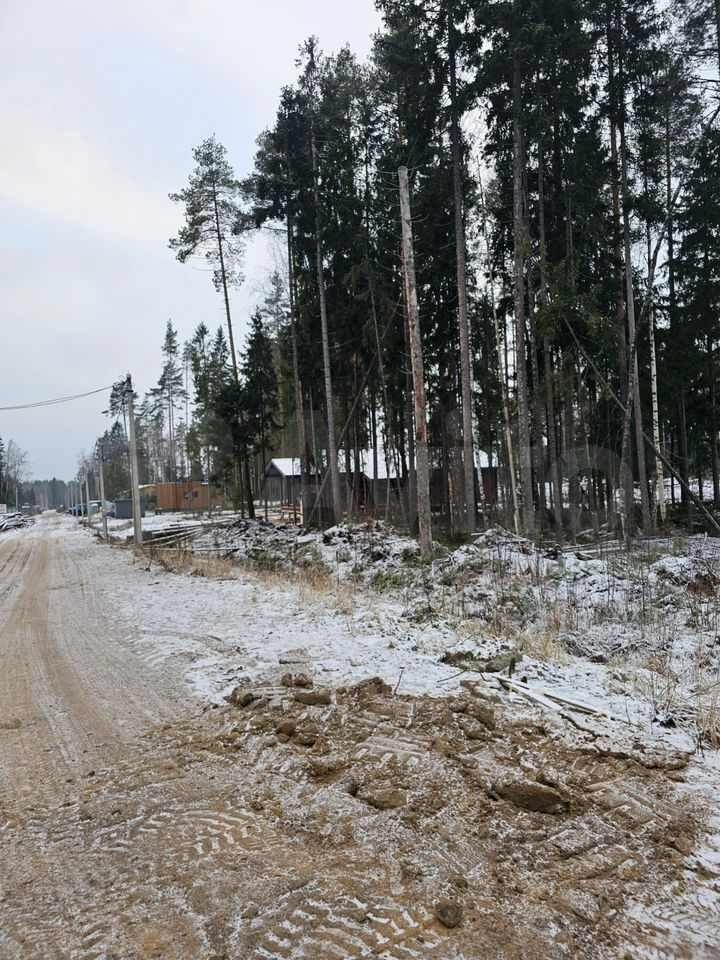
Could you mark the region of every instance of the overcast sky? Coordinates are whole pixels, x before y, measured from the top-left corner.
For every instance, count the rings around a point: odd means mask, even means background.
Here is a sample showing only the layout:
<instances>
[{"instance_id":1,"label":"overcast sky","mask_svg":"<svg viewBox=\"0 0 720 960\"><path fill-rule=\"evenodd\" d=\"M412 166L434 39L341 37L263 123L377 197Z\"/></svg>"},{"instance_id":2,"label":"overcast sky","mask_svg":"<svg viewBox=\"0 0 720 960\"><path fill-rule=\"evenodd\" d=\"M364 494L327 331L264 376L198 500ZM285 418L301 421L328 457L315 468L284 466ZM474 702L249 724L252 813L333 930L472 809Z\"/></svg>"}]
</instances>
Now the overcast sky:
<instances>
[{"instance_id":1,"label":"overcast sky","mask_svg":"<svg viewBox=\"0 0 720 960\"><path fill-rule=\"evenodd\" d=\"M222 321L222 305L201 265L178 265L166 244L180 223L180 210L167 199L168 192L182 187L192 166L191 147L213 132L226 145L238 176L250 171L257 133L272 122L281 86L293 79L297 47L309 34L317 34L326 51L347 43L363 57L378 23L372 0L128 0L116 4L83 0L0 0L0 91L3 106L0 165L0 406L41 400L103 387L130 370L141 394L157 380L165 322L170 316L184 341L201 319L213 327ZM0 435L28 449L34 477L73 477L79 451L88 450L106 425L104 394L53 408L0 414ZM245 262L246 284L234 294L235 318L243 340L245 319L259 298L273 255L260 241L250 246Z\"/></svg>"}]
</instances>

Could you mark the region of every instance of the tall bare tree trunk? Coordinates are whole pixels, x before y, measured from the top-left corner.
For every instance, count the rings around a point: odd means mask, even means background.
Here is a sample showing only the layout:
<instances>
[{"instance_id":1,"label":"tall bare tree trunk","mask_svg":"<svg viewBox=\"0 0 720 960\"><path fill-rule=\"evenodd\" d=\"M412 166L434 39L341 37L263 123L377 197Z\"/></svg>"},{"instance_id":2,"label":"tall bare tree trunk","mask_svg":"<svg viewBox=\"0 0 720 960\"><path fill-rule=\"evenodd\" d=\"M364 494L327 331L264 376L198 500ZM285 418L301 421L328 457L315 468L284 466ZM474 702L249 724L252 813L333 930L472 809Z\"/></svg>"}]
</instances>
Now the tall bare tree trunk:
<instances>
[{"instance_id":1,"label":"tall bare tree trunk","mask_svg":"<svg viewBox=\"0 0 720 960\"><path fill-rule=\"evenodd\" d=\"M432 557L432 541L430 487L424 369L421 338L420 334L414 260L410 199L407 167L400 167L398 171L402 228L403 268L407 293L407 309L413 378L417 471L417 507L421 555L427 560Z\"/></svg>"},{"instance_id":2,"label":"tall bare tree trunk","mask_svg":"<svg viewBox=\"0 0 720 960\"><path fill-rule=\"evenodd\" d=\"M623 276L623 251L620 194L620 182L618 140L617 128L618 124L617 85L615 65L615 41L613 35L612 0L606 0L606 27L607 65L609 96L609 124L611 167L611 188L614 244L615 318L618 353L617 359L620 382L620 397L624 407L628 405L628 368L626 344L626 321ZM621 457L619 476L620 486L623 492L624 534L633 522L633 510L626 516L625 505L634 503L632 464Z\"/></svg>"},{"instance_id":3,"label":"tall bare tree trunk","mask_svg":"<svg viewBox=\"0 0 720 960\"><path fill-rule=\"evenodd\" d=\"M217 239L220 267L220 272L223 291L230 350L234 376L236 383L239 383L239 377L230 308L226 269L225 267L223 241L219 218L218 202L215 184L213 184L213 206L215 222L216 239Z\"/></svg>"},{"instance_id":4,"label":"tall bare tree trunk","mask_svg":"<svg viewBox=\"0 0 720 960\"><path fill-rule=\"evenodd\" d=\"M535 528L533 490L529 400L528 396L525 317L525 280L524 275L528 241L523 204L523 161L524 155L521 123L522 93L519 50L516 45L513 51L513 223L514 247L514 304L516 351L516 371L518 410L518 429L520 472L523 508L522 523L525 533L532 536Z\"/></svg>"},{"instance_id":5,"label":"tall bare tree trunk","mask_svg":"<svg viewBox=\"0 0 720 960\"><path fill-rule=\"evenodd\" d=\"M456 38L452 8L448 13L449 64L450 70L451 136L457 281L461 387L462 399L462 423L464 490L467 534L473 535L476 524L476 509L474 469L472 390L472 373L467 300L466 258L461 166L460 136L457 97L456 56Z\"/></svg>"},{"instance_id":6,"label":"tall bare tree trunk","mask_svg":"<svg viewBox=\"0 0 720 960\"><path fill-rule=\"evenodd\" d=\"M300 470L300 496L302 511L303 523L307 522L309 515L310 498L307 456L307 442L302 387L299 370L295 278L293 248L292 219L288 202L288 206L286 222L287 226L288 291L289 299L292 360L297 431L299 452ZM288 163L288 180L290 172Z\"/></svg>"},{"instance_id":7,"label":"tall bare tree trunk","mask_svg":"<svg viewBox=\"0 0 720 960\"><path fill-rule=\"evenodd\" d=\"M499 368L498 372L503 418L504 436L511 495L514 532L519 535L521 529L515 467L508 393L506 338L502 336L495 297L494 275L487 223L487 218L482 180L479 176L478 180L481 203L481 227L486 249L487 267L489 275L489 290L495 340Z\"/></svg>"},{"instance_id":8,"label":"tall bare tree trunk","mask_svg":"<svg viewBox=\"0 0 720 960\"><path fill-rule=\"evenodd\" d=\"M553 511L556 528L562 531L563 521L563 500L562 483L557 440L552 357L550 338L543 334L543 354L546 424L551 478L553 489ZM543 142L541 138L539 146L538 171L538 209L540 260L540 297L542 306L547 307L549 300L547 281L547 253L545 223L544 164Z\"/></svg>"},{"instance_id":9,"label":"tall bare tree trunk","mask_svg":"<svg viewBox=\"0 0 720 960\"><path fill-rule=\"evenodd\" d=\"M649 500L645 454L645 443L643 435L637 353L635 348L630 357L630 368L628 379L627 416L633 416L640 488L643 525L647 533L653 529ZM629 216L629 203L627 185L627 158L623 123L621 127L621 158L623 205L624 254L625 266L627 322L629 343L635 344L636 336L635 309ZM630 456L630 451L625 449L624 445L623 456Z\"/></svg>"},{"instance_id":10,"label":"tall bare tree trunk","mask_svg":"<svg viewBox=\"0 0 720 960\"><path fill-rule=\"evenodd\" d=\"M657 367L656 354L654 309L651 306L649 316L650 369L651 380L652 414L653 443L657 451L661 445L659 413ZM656 454L655 459L656 481L656 502L660 521L664 523L666 516L666 508L664 484L664 470L662 460Z\"/></svg>"},{"instance_id":11,"label":"tall bare tree trunk","mask_svg":"<svg viewBox=\"0 0 720 960\"><path fill-rule=\"evenodd\" d=\"M330 472L333 522L337 522L342 513L342 501L335 430L333 391L324 277L322 235L318 175L318 160L314 126L314 122L311 126L311 142L316 251L316 265L321 324L325 392L328 427L328 468Z\"/></svg>"},{"instance_id":12,"label":"tall bare tree trunk","mask_svg":"<svg viewBox=\"0 0 720 960\"><path fill-rule=\"evenodd\" d=\"M368 287L374 338L377 355L378 371L381 389L384 438L384 456L386 471L385 521L389 520L391 477L391 463L394 465L398 487L398 498L400 510L403 520L407 520L402 497L400 493L400 467L395 444L391 441L390 420L390 406L380 332L379 327L374 275L370 254L370 210L368 200L370 194L369 177L369 159L366 152L365 163L365 228L366 264L368 280Z\"/></svg>"},{"instance_id":13,"label":"tall bare tree trunk","mask_svg":"<svg viewBox=\"0 0 720 960\"><path fill-rule=\"evenodd\" d=\"M713 502L715 507L720 504L720 461L718 447L718 426L717 403L717 390L714 351L714 345L711 335L707 339L708 370L710 399L711 405L710 428L711 468L713 488Z\"/></svg>"}]
</instances>

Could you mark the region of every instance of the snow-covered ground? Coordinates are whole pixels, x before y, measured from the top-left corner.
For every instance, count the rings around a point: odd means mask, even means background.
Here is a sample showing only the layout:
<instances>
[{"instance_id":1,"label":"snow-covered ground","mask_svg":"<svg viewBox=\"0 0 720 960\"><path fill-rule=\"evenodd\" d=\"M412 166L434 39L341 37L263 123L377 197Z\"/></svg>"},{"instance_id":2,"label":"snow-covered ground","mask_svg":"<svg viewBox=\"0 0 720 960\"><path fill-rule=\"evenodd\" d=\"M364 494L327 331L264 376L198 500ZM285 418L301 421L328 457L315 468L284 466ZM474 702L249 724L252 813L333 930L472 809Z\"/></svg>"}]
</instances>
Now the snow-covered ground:
<instances>
[{"instance_id":1,"label":"snow-covered ground","mask_svg":"<svg viewBox=\"0 0 720 960\"><path fill-rule=\"evenodd\" d=\"M716 541L697 538L647 544L629 554L538 547L501 529L484 530L472 543L452 551L438 547L433 563L421 564L415 542L383 527L337 527L320 534L240 520L202 532L192 543L196 554L141 553L89 543L85 531L67 529L86 552L86 561L95 571L97 602L110 606L127 645L147 662L149 674L180 670L200 701L219 703L236 687L261 688L286 673L308 672L323 689L377 676L401 694L457 695L466 684L477 685L511 725L531 719L554 742L573 745L580 757L604 757L655 771L707 807L705 839L688 849L685 877L692 896L669 886L663 901L634 904L639 924L697 934L698 956L712 956L699 948L718 939L715 932L701 927L693 897L702 897L702 923L712 924L720 914L720 805L720 764L716 748L720 743L720 562ZM681 833L672 839L682 854L686 838ZM670 956L649 950L632 956ZM677 913L663 914L669 902Z\"/></svg>"},{"instance_id":2,"label":"snow-covered ground","mask_svg":"<svg viewBox=\"0 0 720 960\"><path fill-rule=\"evenodd\" d=\"M323 572L330 591L352 591L354 632L361 636L379 618L397 649L406 651L404 682L415 682L424 655L436 663L443 657L467 676L479 672L496 682L483 664L503 651L517 655L515 678L528 691L544 689L559 697L583 700L595 724L604 714L604 722L633 735L694 749L720 735L720 607L716 596L720 582L720 551L718 541L702 537L646 544L631 553L567 551L555 547L539 548L500 529L484 531L470 544L451 552L439 548L432 565L419 564L416 542L381 527L334 528L321 534L240 521L208 532L193 542L197 554L221 556L254 569L279 571L300 584ZM431 686L440 680L434 672L427 680ZM393 654L392 670L401 665Z\"/></svg>"},{"instance_id":3,"label":"snow-covered ground","mask_svg":"<svg viewBox=\"0 0 720 960\"><path fill-rule=\"evenodd\" d=\"M702 538L658 542L628 554L542 549L499 528L482 532L472 543L451 551L439 547L432 564L420 564L416 542L380 525L349 528L342 526L320 533L227 517L223 524L204 529L201 519L170 514L145 518L144 527L153 531L193 521L199 530L192 542L199 574L210 557L226 561L208 577L172 572L114 553L113 603L134 637L141 637L148 658L181 657L186 663L186 677L199 695L219 702L237 682L259 678L300 649L332 685L376 674L401 691L444 695L467 679L480 679L505 699L534 706L604 736L692 752L720 739L720 613L716 594L720 580L718 541Z\"/></svg>"}]
</instances>

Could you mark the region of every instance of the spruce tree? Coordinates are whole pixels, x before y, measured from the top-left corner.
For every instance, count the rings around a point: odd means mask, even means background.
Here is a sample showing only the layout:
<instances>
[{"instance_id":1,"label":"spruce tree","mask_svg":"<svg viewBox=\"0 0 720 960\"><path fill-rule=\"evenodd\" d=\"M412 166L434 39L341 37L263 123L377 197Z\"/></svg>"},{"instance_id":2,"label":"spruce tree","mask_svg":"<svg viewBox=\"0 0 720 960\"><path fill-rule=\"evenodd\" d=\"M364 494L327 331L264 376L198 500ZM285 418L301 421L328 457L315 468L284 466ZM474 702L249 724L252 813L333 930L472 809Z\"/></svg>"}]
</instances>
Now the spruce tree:
<instances>
[{"instance_id":1,"label":"spruce tree","mask_svg":"<svg viewBox=\"0 0 720 960\"><path fill-rule=\"evenodd\" d=\"M261 457L263 473L265 469L268 453L272 448L273 433L278 429L278 387L273 355L273 344L268 334L260 311L256 311L251 318L251 324L241 368L243 387L244 409L248 433L252 439L252 450Z\"/></svg>"}]
</instances>

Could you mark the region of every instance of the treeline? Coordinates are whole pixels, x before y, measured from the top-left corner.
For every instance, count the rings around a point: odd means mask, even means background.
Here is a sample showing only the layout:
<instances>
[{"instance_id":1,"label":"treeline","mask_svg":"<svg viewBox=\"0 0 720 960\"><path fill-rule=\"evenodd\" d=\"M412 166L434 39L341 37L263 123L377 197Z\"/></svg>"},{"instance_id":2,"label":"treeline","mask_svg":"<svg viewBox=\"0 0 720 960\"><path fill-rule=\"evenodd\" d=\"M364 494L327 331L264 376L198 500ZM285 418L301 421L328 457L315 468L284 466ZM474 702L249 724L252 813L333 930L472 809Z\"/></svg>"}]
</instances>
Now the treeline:
<instances>
[{"instance_id":1,"label":"treeline","mask_svg":"<svg viewBox=\"0 0 720 960\"><path fill-rule=\"evenodd\" d=\"M232 354L222 327L213 333L201 322L190 340L181 346L173 323L168 319L162 349L163 362L158 382L141 399L134 393L139 483L150 483L194 480L209 481L224 491L229 502L254 516L254 503L261 488L265 462L273 445L273 434L279 427L279 406L276 367L276 342L269 330L282 307L282 285L278 276L266 302L250 318L250 330L239 356ZM126 380L119 380L112 389L107 413L114 419L111 427L98 439L94 456L81 458L79 473L88 475L93 489L97 489L98 460L102 457L106 497L112 500L129 495L130 471L127 447L127 425Z\"/></svg>"},{"instance_id":2,"label":"treeline","mask_svg":"<svg viewBox=\"0 0 720 960\"><path fill-rule=\"evenodd\" d=\"M24 505L46 509L62 508L67 505L68 488L65 482L54 477L50 480L29 480L28 475L29 455L21 448L17 442L11 439L6 444L0 435L0 503L5 504L9 510L19 509Z\"/></svg>"},{"instance_id":3,"label":"treeline","mask_svg":"<svg viewBox=\"0 0 720 960\"><path fill-rule=\"evenodd\" d=\"M26 474L27 474L28 454L11 438L6 444L0 435L0 502L13 509L20 506L24 502Z\"/></svg>"},{"instance_id":4,"label":"treeline","mask_svg":"<svg viewBox=\"0 0 720 960\"><path fill-rule=\"evenodd\" d=\"M714 0L512 0L414 2L377 0L384 23L364 64L347 49L326 55L312 38L301 47L295 83L282 90L277 114L260 138L253 172L238 181L221 144L211 137L195 150L196 166L184 190L171 196L184 210L186 222L170 244L180 261L205 256L225 305L227 339L201 327L181 354L166 341L166 365L174 348L175 364L143 410L146 470L202 476L223 473L250 499L253 465L278 443L277 424L285 424L283 453L301 456L306 505L317 501L318 479L327 472L322 515L331 520L351 508L363 451L371 449L389 478L385 503L415 526L418 482L407 305L411 279L401 257L398 168L409 168L416 289L425 373L433 506L454 536L473 530L478 520L498 513L528 534L551 528L575 533L585 524L651 531L676 501L683 509L708 497L720 506L716 353L720 312L720 135L717 124L720 66L720 9ZM284 244L287 271L276 282L276 301L252 329L263 341L263 387L251 379L257 367L236 355L230 292L240 278L242 238L255 229L273 230ZM192 392L192 408L175 428L172 405ZM152 418L163 416L163 427L153 433Z\"/></svg>"}]
</instances>

